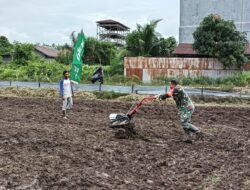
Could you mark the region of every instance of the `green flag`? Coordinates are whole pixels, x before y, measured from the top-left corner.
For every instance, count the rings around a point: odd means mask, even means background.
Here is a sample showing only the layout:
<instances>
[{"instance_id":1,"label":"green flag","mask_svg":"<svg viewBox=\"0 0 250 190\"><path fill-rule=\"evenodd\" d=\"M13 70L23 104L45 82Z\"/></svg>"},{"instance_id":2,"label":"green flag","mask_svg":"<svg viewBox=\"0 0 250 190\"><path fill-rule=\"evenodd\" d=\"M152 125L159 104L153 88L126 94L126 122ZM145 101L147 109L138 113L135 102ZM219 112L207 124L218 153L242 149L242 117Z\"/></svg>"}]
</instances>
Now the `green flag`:
<instances>
[{"instance_id":1,"label":"green flag","mask_svg":"<svg viewBox=\"0 0 250 190\"><path fill-rule=\"evenodd\" d=\"M71 80L79 82L81 80L82 72L82 59L84 51L85 37L82 31L80 31L82 32L78 35L76 43L74 47L74 51L73 62L71 72Z\"/></svg>"},{"instance_id":2,"label":"green flag","mask_svg":"<svg viewBox=\"0 0 250 190\"><path fill-rule=\"evenodd\" d=\"M82 74L82 64L72 64L71 73L71 80L75 81L80 82Z\"/></svg>"}]
</instances>

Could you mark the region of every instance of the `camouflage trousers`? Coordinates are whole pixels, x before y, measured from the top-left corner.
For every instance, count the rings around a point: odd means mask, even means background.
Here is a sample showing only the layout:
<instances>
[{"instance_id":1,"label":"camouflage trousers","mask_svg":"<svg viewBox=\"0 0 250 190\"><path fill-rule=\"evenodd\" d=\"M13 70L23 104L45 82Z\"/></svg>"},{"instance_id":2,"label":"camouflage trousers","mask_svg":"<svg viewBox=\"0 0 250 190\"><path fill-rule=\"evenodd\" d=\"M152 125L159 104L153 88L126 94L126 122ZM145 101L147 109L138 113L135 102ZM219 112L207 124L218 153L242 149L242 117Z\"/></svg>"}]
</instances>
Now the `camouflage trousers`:
<instances>
[{"instance_id":1,"label":"camouflage trousers","mask_svg":"<svg viewBox=\"0 0 250 190\"><path fill-rule=\"evenodd\" d=\"M181 125L183 129L187 132L191 132L195 133L200 131L197 127L191 124L191 117L194 111L194 106L192 105L190 105L186 107L182 107L180 110L180 113Z\"/></svg>"}]
</instances>

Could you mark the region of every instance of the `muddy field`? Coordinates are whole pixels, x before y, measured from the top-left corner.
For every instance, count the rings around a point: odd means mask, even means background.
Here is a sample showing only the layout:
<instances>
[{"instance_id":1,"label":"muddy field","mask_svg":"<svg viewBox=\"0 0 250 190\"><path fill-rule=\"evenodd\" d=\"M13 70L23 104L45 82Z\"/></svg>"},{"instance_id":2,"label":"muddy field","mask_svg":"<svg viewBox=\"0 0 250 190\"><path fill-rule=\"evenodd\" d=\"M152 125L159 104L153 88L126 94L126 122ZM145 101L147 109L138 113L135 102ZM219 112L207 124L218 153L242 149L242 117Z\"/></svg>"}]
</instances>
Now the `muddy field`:
<instances>
[{"instance_id":1,"label":"muddy field","mask_svg":"<svg viewBox=\"0 0 250 190\"><path fill-rule=\"evenodd\" d=\"M106 101L76 101L69 120L63 120L60 111L61 101L38 99L6 98L0 96L0 189L84 189L171 189L175 190L180 189L250 189L250 107L241 108L205 107L197 107L193 119L193 123L201 128L206 134L203 140L193 142L192 144L183 142L183 134L179 124L179 118L173 105L168 106L161 104L145 105L135 117L137 136L131 139L114 139L114 131L108 128L108 114L114 112L126 112L131 105L127 103L121 103Z\"/></svg>"}]
</instances>

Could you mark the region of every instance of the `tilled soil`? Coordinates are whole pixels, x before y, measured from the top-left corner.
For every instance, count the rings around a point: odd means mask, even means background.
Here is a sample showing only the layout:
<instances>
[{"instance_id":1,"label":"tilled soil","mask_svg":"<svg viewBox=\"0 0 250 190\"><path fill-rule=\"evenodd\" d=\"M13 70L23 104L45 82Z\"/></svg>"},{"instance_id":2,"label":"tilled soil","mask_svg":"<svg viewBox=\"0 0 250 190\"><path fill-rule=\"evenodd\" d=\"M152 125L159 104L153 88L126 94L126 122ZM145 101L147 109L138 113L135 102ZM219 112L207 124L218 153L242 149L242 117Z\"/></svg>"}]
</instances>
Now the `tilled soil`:
<instances>
[{"instance_id":1,"label":"tilled soil","mask_svg":"<svg viewBox=\"0 0 250 190\"><path fill-rule=\"evenodd\" d=\"M84 189L171 189L175 190L180 189L250 189L250 108L197 107L192 119L193 123L201 128L205 134L203 140L194 141L192 144L183 142L183 132L180 126L176 108L172 105L152 104L143 106L135 118L136 129L137 135L129 139L118 139L114 137L115 130L108 128L109 122L108 117L109 113L125 113L132 104L107 101L76 101L73 109L69 114L70 119L64 120L60 111L61 107L61 101L42 99L8 98L0 97L1 108L0 115L0 189Z\"/></svg>"}]
</instances>

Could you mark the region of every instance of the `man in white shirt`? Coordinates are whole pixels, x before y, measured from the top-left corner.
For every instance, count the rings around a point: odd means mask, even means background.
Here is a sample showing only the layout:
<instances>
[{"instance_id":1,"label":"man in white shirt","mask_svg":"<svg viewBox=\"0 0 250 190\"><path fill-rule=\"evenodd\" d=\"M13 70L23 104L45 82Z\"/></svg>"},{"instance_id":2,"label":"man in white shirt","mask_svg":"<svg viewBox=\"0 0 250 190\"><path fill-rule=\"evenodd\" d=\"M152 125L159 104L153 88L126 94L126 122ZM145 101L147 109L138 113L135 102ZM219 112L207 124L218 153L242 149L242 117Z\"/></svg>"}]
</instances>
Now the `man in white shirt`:
<instances>
[{"instance_id":1,"label":"man in white shirt","mask_svg":"<svg viewBox=\"0 0 250 190\"><path fill-rule=\"evenodd\" d=\"M69 79L69 73L68 71L64 71L63 74L63 79L61 79L60 84L60 97L62 98L63 102L62 108L64 119L67 119L66 114L66 110L68 110L72 108L73 104L72 95L73 97L73 89L72 84L78 84L78 83Z\"/></svg>"}]
</instances>

